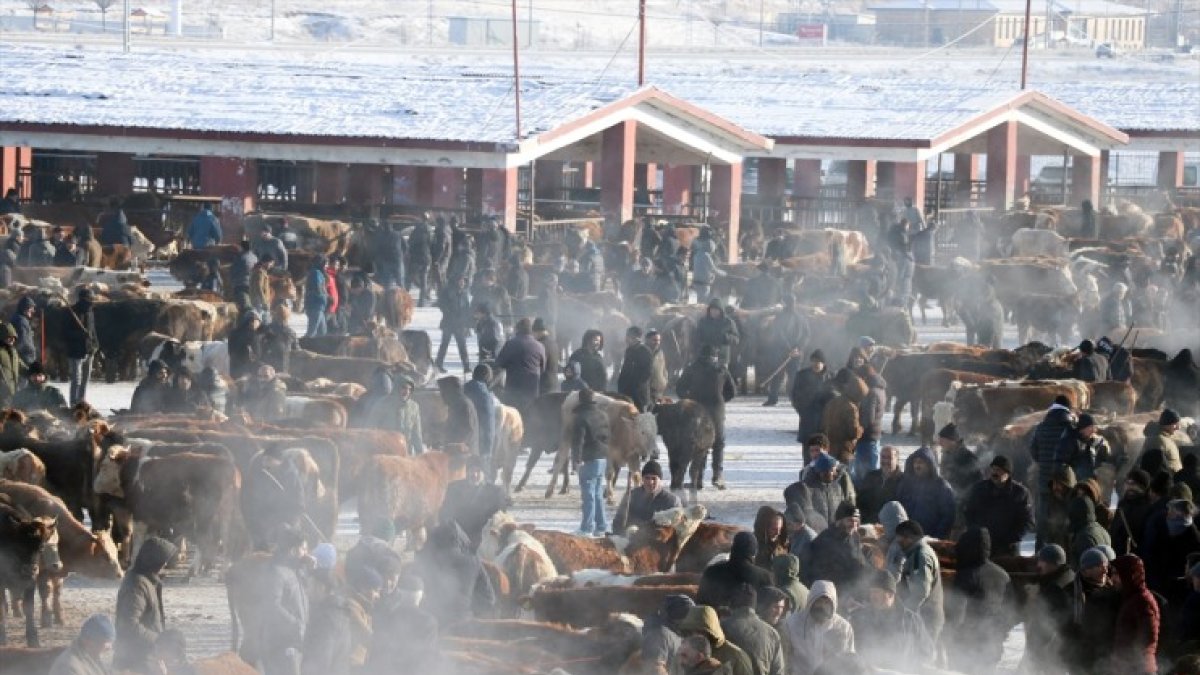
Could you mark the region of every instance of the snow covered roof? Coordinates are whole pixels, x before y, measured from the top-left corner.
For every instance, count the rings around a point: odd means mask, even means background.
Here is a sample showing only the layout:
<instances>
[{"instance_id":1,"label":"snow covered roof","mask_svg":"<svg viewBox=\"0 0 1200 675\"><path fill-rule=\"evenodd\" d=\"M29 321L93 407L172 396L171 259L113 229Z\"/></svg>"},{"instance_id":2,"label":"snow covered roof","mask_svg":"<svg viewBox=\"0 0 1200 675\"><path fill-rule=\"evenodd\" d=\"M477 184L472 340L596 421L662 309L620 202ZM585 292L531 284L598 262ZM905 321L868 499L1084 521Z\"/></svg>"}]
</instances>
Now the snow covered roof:
<instances>
[{"instance_id":1,"label":"snow covered roof","mask_svg":"<svg viewBox=\"0 0 1200 675\"><path fill-rule=\"evenodd\" d=\"M913 11L917 10L942 11L981 11L1008 14L1023 14L1025 10L1025 0L889 0L868 5L869 11ZM1104 0L1050 0L1053 11L1060 14L1072 14L1082 16L1135 16L1147 14L1147 10ZM1032 0L1032 11L1036 17L1046 13L1046 0Z\"/></svg>"}]
</instances>

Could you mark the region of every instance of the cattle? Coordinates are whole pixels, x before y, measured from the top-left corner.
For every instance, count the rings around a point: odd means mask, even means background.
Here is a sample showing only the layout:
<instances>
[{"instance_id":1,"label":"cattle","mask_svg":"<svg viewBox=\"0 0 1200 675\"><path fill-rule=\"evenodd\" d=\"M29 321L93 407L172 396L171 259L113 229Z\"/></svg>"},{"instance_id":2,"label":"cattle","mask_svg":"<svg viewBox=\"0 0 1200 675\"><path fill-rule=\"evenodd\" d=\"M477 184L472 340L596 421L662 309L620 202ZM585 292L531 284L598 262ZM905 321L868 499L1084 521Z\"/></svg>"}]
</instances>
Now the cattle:
<instances>
[{"instance_id":1,"label":"cattle","mask_svg":"<svg viewBox=\"0 0 1200 675\"><path fill-rule=\"evenodd\" d=\"M370 531L378 522L391 521L398 531L409 531L408 546L410 550L418 550L424 543L426 526L433 524L442 505L449 482L460 479L465 475L465 451L460 447L437 451L430 451L416 457L374 456L368 461L359 498L360 526L363 532Z\"/></svg>"},{"instance_id":2,"label":"cattle","mask_svg":"<svg viewBox=\"0 0 1200 675\"><path fill-rule=\"evenodd\" d=\"M643 619L654 616L661 606L664 598L671 595L684 595L695 598L698 587L690 586L615 586L566 589L541 589L533 593L529 601L538 620L547 621L581 627L596 625L602 622L612 613L628 613Z\"/></svg>"},{"instance_id":3,"label":"cattle","mask_svg":"<svg viewBox=\"0 0 1200 675\"><path fill-rule=\"evenodd\" d=\"M701 404L687 399L672 403L658 403L654 409L658 431L662 435L669 459L670 479L670 490L682 490L685 476L690 477L693 489L702 484L702 477L708 453L715 439L715 426L711 417Z\"/></svg>"},{"instance_id":4,"label":"cattle","mask_svg":"<svg viewBox=\"0 0 1200 675\"><path fill-rule=\"evenodd\" d=\"M519 598L528 594L534 586L558 576L558 572L544 546L528 532L520 528L508 513L497 512L483 528L480 550L480 556L491 561L508 577L513 597ZM517 607L508 607L509 611L515 611Z\"/></svg>"},{"instance_id":5,"label":"cattle","mask_svg":"<svg viewBox=\"0 0 1200 675\"><path fill-rule=\"evenodd\" d=\"M198 374L207 368L211 368L216 372L229 378L229 361L228 342L224 340L216 341L190 341L184 342L168 337L164 342L160 339L166 336L157 333L150 333L139 341L139 355L147 345L157 342L157 346L153 348L147 361L161 360L172 372L179 372L185 369L194 375Z\"/></svg>"},{"instance_id":6,"label":"cattle","mask_svg":"<svg viewBox=\"0 0 1200 675\"><path fill-rule=\"evenodd\" d=\"M498 422L492 460L494 469L499 471L501 484L506 491L510 491L517 456L521 448L525 435L524 422L519 410L513 407L500 403L497 407Z\"/></svg>"},{"instance_id":7,"label":"cattle","mask_svg":"<svg viewBox=\"0 0 1200 675\"><path fill-rule=\"evenodd\" d=\"M913 422L913 428L919 430L922 444L932 444L935 431L941 428L933 418L934 405L957 390L951 386L955 382L978 385L1001 380L1000 376L941 368L926 372L920 379L918 405L914 406L914 413L916 417Z\"/></svg>"},{"instance_id":8,"label":"cattle","mask_svg":"<svg viewBox=\"0 0 1200 675\"><path fill-rule=\"evenodd\" d=\"M46 478L46 466L39 457L29 450L22 448L8 452L0 452L0 480L8 480L22 482L44 487Z\"/></svg>"},{"instance_id":9,"label":"cattle","mask_svg":"<svg viewBox=\"0 0 1200 675\"><path fill-rule=\"evenodd\" d=\"M188 578L208 571L215 561L222 545L229 546L242 479L232 457L187 452L165 457L151 457L114 444L102 457L95 479L95 492L112 500L116 509L125 509L134 522L152 534L172 533L185 536L198 546L188 574Z\"/></svg>"},{"instance_id":10,"label":"cattle","mask_svg":"<svg viewBox=\"0 0 1200 675\"><path fill-rule=\"evenodd\" d=\"M853 265L870 257L870 249L866 236L861 232L854 230L843 230L830 228L787 233L793 255L800 256L815 254L831 254L837 249L845 265Z\"/></svg>"},{"instance_id":11,"label":"cattle","mask_svg":"<svg viewBox=\"0 0 1200 675\"><path fill-rule=\"evenodd\" d=\"M485 651L484 656L496 659L495 665L479 662L489 674L506 673L504 657L513 657L507 667L528 669L515 672L561 672L555 665L569 665L571 672L581 675L611 675L620 671L641 644L639 626L620 616L606 616L585 631L554 623L512 620L488 620L474 619L458 622L446 629L452 645L470 649L473 656ZM530 658L528 651L516 656L507 651L494 651L492 644L506 650L517 645L536 645L539 653ZM466 673L461 664L456 664L455 673Z\"/></svg>"},{"instance_id":12,"label":"cattle","mask_svg":"<svg viewBox=\"0 0 1200 675\"><path fill-rule=\"evenodd\" d=\"M640 466L653 454L656 446L657 424L655 415L651 413L638 413L634 418L629 418L622 412L615 413L609 410L611 434L606 469L605 497L609 504L614 504L617 483L622 467L628 470L627 479L633 485L641 486Z\"/></svg>"},{"instance_id":13,"label":"cattle","mask_svg":"<svg viewBox=\"0 0 1200 675\"><path fill-rule=\"evenodd\" d=\"M411 323L415 307L415 303L412 297L405 289L397 287L379 289L377 293L378 301L376 306L378 315L385 325L396 331L402 330L406 326Z\"/></svg>"},{"instance_id":14,"label":"cattle","mask_svg":"<svg viewBox=\"0 0 1200 675\"><path fill-rule=\"evenodd\" d=\"M43 550L49 548L54 553L50 557L50 572L59 572L62 567L57 555L58 536L56 519L48 516L31 516L24 510L14 506L11 500L0 496L0 539L3 543L4 556L0 556L0 590L6 589L13 594L15 608L17 598L21 598L26 620L26 639L28 647L38 647L39 640L32 609L39 565L43 562ZM7 605L0 594L0 645L7 644L5 609Z\"/></svg>"},{"instance_id":15,"label":"cattle","mask_svg":"<svg viewBox=\"0 0 1200 675\"><path fill-rule=\"evenodd\" d=\"M1196 364L1190 349L1183 349L1165 365L1164 394L1165 403L1184 416L1200 417L1200 367Z\"/></svg>"},{"instance_id":16,"label":"cattle","mask_svg":"<svg viewBox=\"0 0 1200 675\"><path fill-rule=\"evenodd\" d=\"M1014 233L1011 240L1013 257L1031 258L1035 257L1066 258L1069 253L1069 246L1066 239L1053 230L1041 229L1021 228Z\"/></svg>"},{"instance_id":17,"label":"cattle","mask_svg":"<svg viewBox=\"0 0 1200 675\"><path fill-rule=\"evenodd\" d=\"M332 398L289 395L285 398L283 420L303 420L309 423L332 428L345 428L348 424L349 413L342 403Z\"/></svg>"},{"instance_id":18,"label":"cattle","mask_svg":"<svg viewBox=\"0 0 1200 675\"><path fill-rule=\"evenodd\" d=\"M631 527L626 536L599 540L545 530L534 530L531 534L543 545L560 574L571 574L582 569L602 569L621 574L647 574L667 572L674 566L679 555L702 522L708 511L701 505L679 507L655 514L652 524L642 529Z\"/></svg>"},{"instance_id":19,"label":"cattle","mask_svg":"<svg viewBox=\"0 0 1200 675\"><path fill-rule=\"evenodd\" d=\"M263 549L271 534L281 521L289 519L302 525L301 529L316 543L333 535L336 525L331 526L322 514L336 510L336 496L333 492L333 485L326 487L321 468L308 450L302 446L279 450L277 465L262 460L258 471L248 473L241 494L241 513L253 543ZM293 494L290 487L285 487L277 475L285 472L295 477L299 494ZM280 519L276 506L280 504L299 505L299 512L290 512Z\"/></svg>"},{"instance_id":20,"label":"cattle","mask_svg":"<svg viewBox=\"0 0 1200 675\"><path fill-rule=\"evenodd\" d=\"M571 392L563 401L560 413L562 420L562 434L558 447L550 482L546 490L545 497L549 498L553 493L559 473L563 476L563 495L568 491L569 481L567 470L574 430L575 412L578 405L578 392ZM630 442L640 442L640 434L620 427L624 421L635 421L639 413L636 407L630 402L601 394L596 394L594 399L598 408L604 411L609 419L610 429L610 455L612 446L620 436ZM627 457L632 451L619 450Z\"/></svg>"},{"instance_id":21,"label":"cattle","mask_svg":"<svg viewBox=\"0 0 1200 675\"><path fill-rule=\"evenodd\" d=\"M961 279L966 271L963 267L954 265L945 267L918 265L914 266L912 285L913 292L908 309L909 315L912 316L914 304L920 311L922 324L927 324L925 302L930 299L936 300L943 314L942 325L948 327L954 314L953 300L957 281Z\"/></svg>"},{"instance_id":22,"label":"cattle","mask_svg":"<svg viewBox=\"0 0 1200 675\"><path fill-rule=\"evenodd\" d=\"M111 580L120 579L122 571L118 561L117 548L108 531L91 532L73 517L62 500L36 486L0 480L0 495L6 496L14 506L22 509L34 516L55 518L59 542L59 553L63 568L55 572L45 568L39 569L38 586L41 601L41 626L63 625L63 612L61 601L63 582L68 574L77 573L94 579Z\"/></svg>"},{"instance_id":23,"label":"cattle","mask_svg":"<svg viewBox=\"0 0 1200 675\"><path fill-rule=\"evenodd\" d=\"M1018 328L1018 340L1022 343L1027 343L1035 337L1046 337L1051 344L1065 344L1071 341L1080 318L1080 306L1077 297L1033 294L1027 294L1012 300L1008 306L1013 310L1014 318Z\"/></svg>"},{"instance_id":24,"label":"cattle","mask_svg":"<svg viewBox=\"0 0 1200 675\"><path fill-rule=\"evenodd\" d=\"M513 491L518 492L522 491L532 472L533 468L544 453L554 453L558 448L562 433L562 418L561 411L568 394L563 392L540 395L532 404L529 414L523 417L526 424L525 444L530 450L525 469L522 477Z\"/></svg>"},{"instance_id":25,"label":"cattle","mask_svg":"<svg viewBox=\"0 0 1200 675\"><path fill-rule=\"evenodd\" d=\"M684 545L676 561L675 568L677 574L701 573L717 555L726 554L731 550L733 538L742 528L733 525L707 520L698 524L694 532Z\"/></svg>"},{"instance_id":26,"label":"cattle","mask_svg":"<svg viewBox=\"0 0 1200 675\"><path fill-rule=\"evenodd\" d=\"M961 433L991 435L997 432L1017 416L1028 412L1048 409L1057 396L1066 396L1072 409L1087 409L1091 403L1090 399L1091 393L1085 383L1074 380L1044 381L1033 380L1029 381L1004 381L985 384L962 386L955 397L953 419Z\"/></svg>"},{"instance_id":27,"label":"cattle","mask_svg":"<svg viewBox=\"0 0 1200 675\"><path fill-rule=\"evenodd\" d=\"M297 379L305 381L321 378L327 378L337 382L353 382L369 388L375 372L380 369L389 370L397 369L411 377L416 376L409 364L391 365L377 359L350 357L327 356L302 349L294 349L290 354L288 374Z\"/></svg>"},{"instance_id":28,"label":"cattle","mask_svg":"<svg viewBox=\"0 0 1200 675\"><path fill-rule=\"evenodd\" d=\"M1079 290L1071 277L1069 265L1066 260L1046 258L1010 258L995 260L985 260L980 263L981 272L989 278L999 300L1007 308L1011 308L1019 298L1031 294L1058 297L1074 297Z\"/></svg>"},{"instance_id":29,"label":"cattle","mask_svg":"<svg viewBox=\"0 0 1200 675\"><path fill-rule=\"evenodd\" d=\"M1124 382L1108 381L1106 382L1096 382L1087 384L1090 391L1090 406L1092 410L1118 415L1131 415L1135 412L1137 399L1137 392L1131 384Z\"/></svg>"},{"instance_id":30,"label":"cattle","mask_svg":"<svg viewBox=\"0 0 1200 675\"><path fill-rule=\"evenodd\" d=\"M151 285L141 272L129 271L120 271L113 269L108 269L81 267L76 267L63 282L70 286L86 285L95 283L106 284L111 287L117 287L132 284L145 287Z\"/></svg>"},{"instance_id":31,"label":"cattle","mask_svg":"<svg viewBox=\"0 0 1200 675\"><path fill-rule=\"evenodd\" d=\"M320 354L331 356L354 357L376 359L388 364L407 363L409 360L403 344L393 335L361 336L328 335L317 337L302 337L299 341L301 348Z\"/></svg>"},{"instance_id":32,"label":"cattle","mask_svg":"<svg viewBox=\"0 0 1200 675\"><path fill-rule=\"evenodd\" d=\"M243 222L246 236L253 240L263 229L270 228L276 232L286 223L288 228L297 235L304 250L328 255L345 253L349 244L351 229L350 223L335 220L322 220L295 214L270 214L255 212L246 215Z\"/></svg>"},{"instance_id":33,"label":"cattle","mask_svg":"<svg viewBox=\"0 0 1200 675\"><path fill-rule=\"evenodd\" d=\"M407 355L409 362L418 376L416 381L421 382L427 381L431 375L433 366L432 342L427 331L406 329L399 332L399 337Z\"/></svg>"},{"instance_id":34,"label":"cattle","mask_svg":"<svg viewBox=\"0 0 1200 675\"><path fill-rule=\"evenodd\" d=\"M25 449L36 455L45 467L45 485L50 492L63 499L74 516L82 519L84 507L90 510L94 507L92 489L93 467L99 456L99 445L115 441L117 437L106 431L96 434L84 434L74 439L58 441L45 441L18 433L0 433L0 450L11 450Z\"/></svg>"}]
</instances>

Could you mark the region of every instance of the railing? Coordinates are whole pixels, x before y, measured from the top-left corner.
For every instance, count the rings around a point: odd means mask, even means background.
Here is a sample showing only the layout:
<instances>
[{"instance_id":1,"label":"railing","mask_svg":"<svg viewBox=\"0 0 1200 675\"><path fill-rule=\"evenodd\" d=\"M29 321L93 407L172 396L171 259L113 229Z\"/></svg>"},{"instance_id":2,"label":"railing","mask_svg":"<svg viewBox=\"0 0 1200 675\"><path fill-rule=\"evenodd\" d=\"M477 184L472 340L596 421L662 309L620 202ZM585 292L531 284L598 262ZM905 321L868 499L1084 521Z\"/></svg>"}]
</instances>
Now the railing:
<instances>
[{"instance_id":1,"label":"railing","mask_svg":"<svg viewBox=\"0 0 1200 675\"><path fill-rule=\"evenodd\" d=\"M791 198L788 205L778 206L742 206L742 218L755 220L767 227L783 225L796 229L817 229L829 227L840 229L863 229L862 203L846 199L830 198Z\"/></svg>"},{"instance_id":2,"label":"railing","mask_svg":"<svg viewBox=\"0 0 1200 675\"><path fill-rule=\"evenodd\" d=\"M572 218L570 219L544 220L534 220L532 230L529 234L529 240L533 242L560 241L565 238L567 230L577 225L597 222L597 218Z\"/></svg>"}]
</instances>

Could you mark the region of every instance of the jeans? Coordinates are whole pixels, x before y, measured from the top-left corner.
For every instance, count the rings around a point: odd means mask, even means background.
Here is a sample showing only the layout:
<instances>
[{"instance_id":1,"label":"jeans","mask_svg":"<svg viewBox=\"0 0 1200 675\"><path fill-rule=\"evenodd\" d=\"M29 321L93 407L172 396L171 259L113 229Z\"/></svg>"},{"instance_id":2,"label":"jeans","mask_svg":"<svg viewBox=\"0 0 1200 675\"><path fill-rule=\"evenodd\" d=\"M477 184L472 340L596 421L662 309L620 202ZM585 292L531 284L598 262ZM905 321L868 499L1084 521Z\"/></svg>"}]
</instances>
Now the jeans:
<instances>
[{"instance_id":1,"label":"jeans","mask_svg":"<svg viewBox=\"0 0 1200 675\"><path fill-rule=\"evenodd\" d=\"M854 463L852 469L852 479L856 485L872 471L880 468L880 456L881 444L878 439L873 439L862 438L856 443Z\"/></svg>"},{"instance_id":2,"label":"jeans","mask_svg":"<svg viewBox=\"0 0 1200 675\"><path fill-rule=\"evenodd\" d=\"M93 358L88 356L81 358L69 358L69 364L70 378L69 403L73 406L78 403L86 400L86 390L90 380Z\"/></svg>"},{"instance_id":3,"label":"jeans","mask_svg":"<svg viewBox=\"0 0 1200 675\"><path fill-rule=\"evenodd\" d=\"M415 285L420 291L417 307L424 307L428 299L427 295L429 284L429 263L410 263L406 280L405 285L406 290L410 290Z\"/></svg>"},{"instance_id":4,"label":"jeans","mask_svg":"<svg viewBox=\"0 0 1200 675\"><path fill-rule=\"evenodd\" d=\"M451 331L443 330L441 339L435 364L439 369L444 369L444 363L448 348L452 339L455 341L464 372L469 369L469 362L465 331Z\"/></svg>"},{"instance_id":5,"label":"jeans","mask_svg":"<svg viewBox=\"0 0 1200 675\"><path fill-rule=\"evenodd\" d=\"M581 463L578 469L578 474L582 496L582 518L580 528L581 532L588 533L603 534L609 531L605 513L604 490L604 485L606 470L606 459L601 458Z\"/></svg>"},{"instance_id":6,"label":"jeans","mask_svg":"<svg viewBox=\"0 0 1200 675\"><path fill-rule=\"evenodd\" d=\"M308 321L306 333L306 337L317 337L326 335L327 331L325 312L323 308L306 311Z\"/></svg>"}]
</instances>

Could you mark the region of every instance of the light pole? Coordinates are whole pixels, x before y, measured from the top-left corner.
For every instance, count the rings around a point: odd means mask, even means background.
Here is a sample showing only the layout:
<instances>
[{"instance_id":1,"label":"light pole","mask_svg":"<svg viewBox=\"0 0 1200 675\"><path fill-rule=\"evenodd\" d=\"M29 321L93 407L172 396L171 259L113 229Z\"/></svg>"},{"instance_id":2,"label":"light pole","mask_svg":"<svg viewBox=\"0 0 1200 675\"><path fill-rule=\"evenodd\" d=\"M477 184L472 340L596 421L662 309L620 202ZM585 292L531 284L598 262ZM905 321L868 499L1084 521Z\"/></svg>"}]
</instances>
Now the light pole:
<instances>
[{"instance_id":1,"label":"light pole","mask_svg":"<svg viewBox=\"0 0 1200 675\"><path fill-rule=\"evenodd\" d=\"M644 84L645 78L645 59L646 37L645 8L646 4L646 0L639 0L638 12L639 30L638 62L637 83L640 88Z\"/></svg>"},{"instance_id":2,"label":"light pole","mask_svg":"<svg viewBox=\"0 0 1200 675\"><path fill-rule=\"evenodd\" d=\"M276 8L276 0L271 0L270 9L270 25L269 29L270 33L269 40L273 43L276 35L275 30Z\"/></svg>"},{"instance_id":3,"label":"light pole","mask_svg":"<svg viewBox=\"0 0 1200 675\"><path fill-rule=\"evenodd\" d=\"M130 0L124 0L123 5L123 51L127 53L131 50L131 31Z\"/></svg>"}]
</instances>

